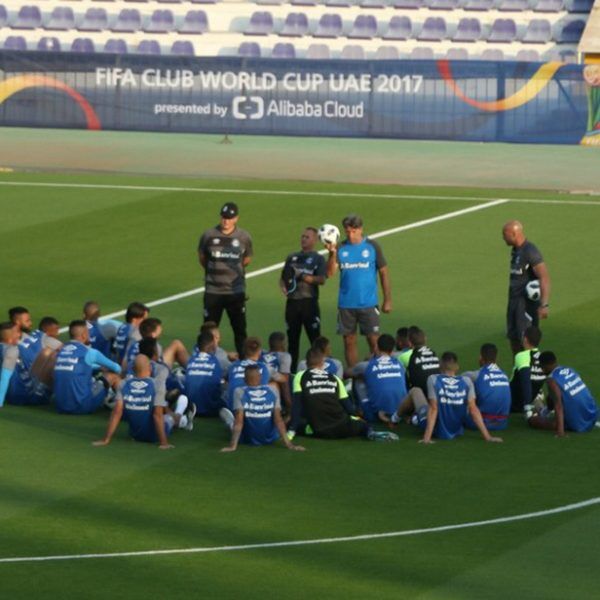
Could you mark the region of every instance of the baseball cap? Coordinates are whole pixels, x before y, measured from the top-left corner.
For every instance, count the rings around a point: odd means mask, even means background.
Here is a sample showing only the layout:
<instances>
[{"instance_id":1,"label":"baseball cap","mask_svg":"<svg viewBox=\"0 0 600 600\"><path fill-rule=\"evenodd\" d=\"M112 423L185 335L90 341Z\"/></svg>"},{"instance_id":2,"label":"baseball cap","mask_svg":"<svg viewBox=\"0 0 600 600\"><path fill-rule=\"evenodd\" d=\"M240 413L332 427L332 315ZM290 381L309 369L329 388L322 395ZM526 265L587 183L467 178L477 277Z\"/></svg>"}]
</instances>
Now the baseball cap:
<instances>
[{"instance_id":1,"label":"baseball cap","mask_svg":"<svg viewBox=\"0 0 600 600\"><path fill-rule=\"evenodd\" d=\"M233 218L237 216L239 212L237 204L233 202L228 202L223 205L220 211L220 216L228 219Z\"/></svg>"},{"instance_id":2,"label":"baseball cap","mask_svg":"<svg viewBox=\"0 0 600 600\"><path fill-rule=\"evenodd\" d=\"M348 227L353 228L362 228L363 224L362 218L356 214L350 214L343 219L342 224L344 228Z\"/></svg>"}]
</instances>

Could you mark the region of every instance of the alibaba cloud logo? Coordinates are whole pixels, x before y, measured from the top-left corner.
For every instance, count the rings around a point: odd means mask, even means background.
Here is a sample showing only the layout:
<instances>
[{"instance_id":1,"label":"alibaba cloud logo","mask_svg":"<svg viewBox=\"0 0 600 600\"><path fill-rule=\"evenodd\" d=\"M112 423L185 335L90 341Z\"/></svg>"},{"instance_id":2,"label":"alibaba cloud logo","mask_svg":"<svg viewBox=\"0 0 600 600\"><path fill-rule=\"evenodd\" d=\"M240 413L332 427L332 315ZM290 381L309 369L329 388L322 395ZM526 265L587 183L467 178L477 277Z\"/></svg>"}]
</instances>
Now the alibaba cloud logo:
<instances>
[{"instance_id":1,"label":"alibaba cloud logo","mask_svg":"<svg viewBox=\"0 0 600 600\"><path fill-rule=\"evenodd\" d=\"M478 101L467 96L458 86L453 77L450 66L449 60L438 60L437 63L438 70L442 76L447 86L453 91L456 96L469 105L484 111L491 112L501 112L515 109L531 101L547 86L563 63L557 62L549 62L542 65L526 84L516 92L509 97L495 101Z\"/></svg>"},{"instance_id":2,"label":"alibaba cloud logo","mask_svg":"<svg viewBox=\"0 0 600 600\"><path fill-rule=\"evenodd\" d=\"M233 99L232 106L232 113L234 118L240 120L256 120L261 119L264 115L264 101L261 97L255 96L238 96Z\"/></svg>"},{"instance_id":3,"label":"alibaba cloud logo","mask_svg":"<svg viewBox=\"0 0 600 600\"><path fill-rule=\"evenodd\" d=\"M85 116L87 123L87 128L91 130L100 130L101 126L100 121L95 111L86 99L71 87L56 79L42 75L36 75L31 74L15 76L0 83L0 104L15 94L25 89L39 87L51 88L63 91L69 95L79 105Z\"/></svg>"}]
</instances>

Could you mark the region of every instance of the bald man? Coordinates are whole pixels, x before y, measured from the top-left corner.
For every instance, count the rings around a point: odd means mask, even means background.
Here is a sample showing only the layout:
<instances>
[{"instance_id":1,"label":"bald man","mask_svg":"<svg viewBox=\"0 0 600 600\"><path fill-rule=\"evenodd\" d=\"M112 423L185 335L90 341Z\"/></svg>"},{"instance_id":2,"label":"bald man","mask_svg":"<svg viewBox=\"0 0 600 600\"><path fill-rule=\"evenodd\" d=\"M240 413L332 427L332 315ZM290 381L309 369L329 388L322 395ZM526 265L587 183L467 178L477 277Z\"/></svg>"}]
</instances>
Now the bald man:
<instances>
[{"instance_id":1,"label":"bald man","mask_svg":"<svg viewBox=\"0 0 600 600\"><path fill-rule=\"evenodd\" d=\"M526 238L522 225L519 221L513 220L505 224L502 231L503 239L507 245L512 247L509 284L509 295L507 313L507 335L514 355L522 349L522 341L525 330L531 325L538 326L539 320L548 318L550 287L550 277L542 256L537 247ZM538 301L529 300L526 294L526 286L530 281L538 279L540 283L541 296Z\"/></svg>"}]
</instances>

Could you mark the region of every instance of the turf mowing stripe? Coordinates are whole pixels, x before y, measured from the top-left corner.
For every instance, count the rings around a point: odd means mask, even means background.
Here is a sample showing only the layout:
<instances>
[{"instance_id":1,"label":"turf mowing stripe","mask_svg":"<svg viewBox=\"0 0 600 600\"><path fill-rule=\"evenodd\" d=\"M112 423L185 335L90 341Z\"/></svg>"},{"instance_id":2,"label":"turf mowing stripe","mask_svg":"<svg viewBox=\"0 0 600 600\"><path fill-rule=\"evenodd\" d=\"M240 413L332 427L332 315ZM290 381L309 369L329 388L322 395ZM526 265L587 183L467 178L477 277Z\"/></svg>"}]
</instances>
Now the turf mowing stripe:
<instances>
[{"instance_id":1,"label":"turf mowing stripe","mask_svg":"<svg viewBox=\"0 0 600 600\"><path fill-rule=\"evenodd\" d=\"M402 537L458 530L533 519L577 510L595 505L600 504L600 496L591 499L546 510L486 520L434 527L401 531L338 537L251 544L176 549L82 554L0 558L0 563L16 563L58 561L92 559L114 558L203 553L225 552L325 544L383 539L387 538Z\"/></svg>"},{"instance_id":2,"label":"turf mowing stripe","mask_svg":"<svg viewBox=\"0 0 600 600\"><path fill-rule=\"evenodd\" d=\"M281 190L246 190L222 188L217 188L127 185L103 184L86 184L43 182L24 182L0 181L0 185L11 186L62 188L87 189L127 190L134 191L196 192L228 194L249 194L272 195L332 197L397 199L452 200L461 200L473 202L479 202L494 199L474 196L453 196L406 194L387 194L305 191ZM535 199L506 199L511 202L522 203L551 204L600 205L600 201Z\"/></svg>"},{"instance_id":3,"label":"turf mowing stripe","mask_svg":"<svg viewBox=\"0 0 600 600\"><path fill-rule=\"evenodd\" d=\"M489 208L509 202L507 199L498 199L474 206L418 221L375 233L368 236L371 238L379 238L408 230L425 226L434 223L446 220L466 214ZM204 286L156 300L145 303L149 308L180 300L201 293L205 290ZM280 262L246 274L246 280L255 277L283 268L284 263ZM124 315L126 310L120 310L101 317L104 319L108 319ZM67 331L69 327L64 327L59 330L62 334ZM320 253L325 254L327 250L321 250Z\"/></svg>"}]
</instances>

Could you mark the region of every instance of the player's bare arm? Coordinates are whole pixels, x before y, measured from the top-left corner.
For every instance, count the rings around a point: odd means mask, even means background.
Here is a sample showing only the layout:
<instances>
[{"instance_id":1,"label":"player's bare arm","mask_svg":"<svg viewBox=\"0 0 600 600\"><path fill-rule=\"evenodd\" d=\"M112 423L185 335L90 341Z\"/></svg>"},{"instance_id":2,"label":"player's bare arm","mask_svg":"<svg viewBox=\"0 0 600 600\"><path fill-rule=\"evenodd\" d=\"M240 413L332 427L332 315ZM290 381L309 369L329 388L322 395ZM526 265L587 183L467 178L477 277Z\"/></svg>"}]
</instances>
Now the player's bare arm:
<instances>
[{"instance_id":1,"label":"player's bare arm","mask_svg":"<svg viewBox=\"0 0 600 600\"><path fill-rule=\"evenodd\" d=\"M547 319L549 312L549 300L551 284L548 270L545 263L540 263L532 268L540 283L540 290L541 294L540 301L540 305L538 309L539 319Z\"/></svg>"},{"instance_id":2,"label":"player's bare arm","mask_svg":"<svg viewBox=\"0 0 600 600\"><path fill-rule=\"evenodd\" d=\"M383 296L382 313L390 313L392 309L391 286L390 281L389 270L387 266L383 266L378 270L382 288Z\"/></svg>"}]
</instances>

